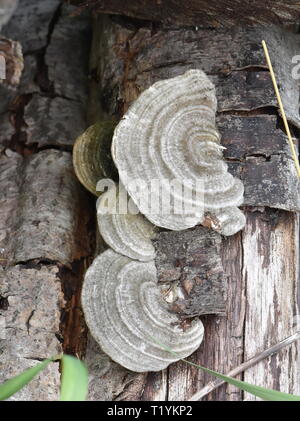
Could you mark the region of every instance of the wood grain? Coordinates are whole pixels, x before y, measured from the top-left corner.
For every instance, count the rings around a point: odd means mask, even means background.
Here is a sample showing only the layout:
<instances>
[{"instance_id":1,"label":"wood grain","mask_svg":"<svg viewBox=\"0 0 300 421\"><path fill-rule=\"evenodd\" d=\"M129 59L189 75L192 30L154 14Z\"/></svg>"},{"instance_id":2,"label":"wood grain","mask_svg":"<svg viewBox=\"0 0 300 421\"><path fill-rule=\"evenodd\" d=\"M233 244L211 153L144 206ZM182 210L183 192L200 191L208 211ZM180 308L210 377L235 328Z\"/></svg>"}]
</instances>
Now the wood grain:
<instances>
[{"instance_id":1,"label":"wood grain","mask_svg":"<svg viewBox=\"0 0 300 421\"><path fill-rule=\"evenodd\" d=\"M244 257L243 275L246 280L247 302L245 318L244 347L244 356L246 360L286 337L295 333L297 328L296 322L299 311L297 299L298 289L297 285L298 275L298 235L299 231L297 215L281 211L272 210L263 214L249 213L247 226L243 233ZM282 350L279 354L272 356L246 371L244 377L245 381L289 393L300 394L300 385L297 378L299 367L298 360L299 342ZM260 400L246 393L245 400Z\"/></svg>"}]
</instances>

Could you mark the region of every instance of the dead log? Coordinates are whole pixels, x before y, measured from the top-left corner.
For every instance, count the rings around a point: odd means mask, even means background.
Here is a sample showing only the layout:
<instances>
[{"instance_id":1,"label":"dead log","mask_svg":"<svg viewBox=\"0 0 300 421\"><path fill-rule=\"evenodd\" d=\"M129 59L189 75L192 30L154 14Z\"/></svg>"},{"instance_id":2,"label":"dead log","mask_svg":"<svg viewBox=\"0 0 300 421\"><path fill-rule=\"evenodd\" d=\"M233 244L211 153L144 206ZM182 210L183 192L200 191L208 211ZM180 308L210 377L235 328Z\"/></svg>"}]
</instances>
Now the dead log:
<instances>
[{"instance_id":1,"label":"dead log","mask_svg":"<svg viewBox=\"0 0 300 421\"><path fill-rule=\"evenodd\" d=\"M216 85L219 104L218 122L224 144L227 148L226 155L231 171L243 179L246 190L245 201L248 225L244 231L230 238L222 239L218 254L222 262L219 267L224 279L227 278L227 300L226 316L206 316L202 318L206 328L205 339L198 352L191 357L192 361L225 373L260 351L294 333L294 318L298 313L296 293L298 289L297 251L298 247L298 216L291 211L299 210L299 185L278 112L260 44L263 36L267 40L274 58L285 57L285 62L275 62L290 122L299 127L298 100L288 102L292 89L299 89L289 82L290 59L299 44L299 35L283 31L278 27L237 27L230 29L183 28L159 24L154 27L147 22L113 17L99 17L95 22L91 64L92 82L90 98L90 121L109 117L120 118L140 92L158 80L178 75L191 68L203 68ZM179 362L160 373L132 376L122 392L102 395L102 399L186 400L212 378L195 368ZM156 263L161 276L178 276L179 269L189 273L202 272L192 264L197 258L203 237L203 230L188 230L181 233L164 232L156 245L158 256ZM259 364L240 377L261 385L299 394L297 344L289 348ZM95 390L97 384L93 383L93 397L101 398L104 385L123 381L124 373L111 365L104 376L99 370L99 395ZM255 399L225 384L205 398L209 400L230 400ZM174 244L174 234L176 239L173 255L166 253L166 243ZM189 252L182 253L180 242L190 245ZM89 365L94 360L88 350Z\"/></svg>"},{"instance_id":2,"label":"dead log","mask_svg":"<svg viewBox=\"0 0 300 421\"><path fill-rule=\"evenodd\" d=\"M0 85L0 206L0 383L5 380L36 364L39 360L56 355L63 351L81 356L85 345L86 334L79 305L79 298L85 260L93 252L90 231L93 226L93 204L89 195L76 179L72 165L71 147L75 137L86 129L86 112L90 23L88 16L70 17L74 8L65 6L58 0L21 0L12 20L2 29L7 38L1 37L0 48L9 60L7 79ZM53 363L31 383L10 399L15 400L57 400L60 386L60 371L58 363ZM13 79L20 67L21 48L25 56L23 73ZM72 52L71 57L66 54L66 50Z\"/></svg>"},{"instance_id":3,"label":"dead log","mask_svg":"<svg viewBox=\"0 0 300 421\"><path fill-rule=\"evenodd\" d=\"M137 2L133 1L124 8L124 2L111 1L109 7L101 10L118 14L125 13L148 21L106 16L95 20L90 72L90 95L87 99L89 22L85 15L73 17L75 9L62 6L59 0L21 0L15 16L3 30L5 36L22 44L25 66L20 83L11 87L7 81L0 85L1 216L0 225L0 315L1 381L34 364L35 360L62 351L85 357L90 371L90 400L186 400L212 379L195 368L180 362L159 373L138 374L127 371L105 356L89 335L87 340L80 305L80 290L84 272L92 257L95 235L94 202L75 179L71 166L70 151L73 139L87 127L84 116L88 102L89 123L109 117L120 119L132 101L145 89L158 80L178 75L191 68L202 68L216 85L219 104L218 122L231 170L245 181L247 225L243 232L225 239L218 236L211 245L216 265L202 263L208 256L203 227L179 233L161 232L156 241L158 255L157 264L160 275L186 273L183 283L190 292L189 300L183 304L186 315L203 313L199 279L212 279L227 293L227 306L220 300L220 312L227 315L201 316L205 326L205 341L190 360L225 373L266 348L294 333L299 312L297 297L299 293L298 270L299 245L298 228L299 187L260 45L262 37L267 40L275 65L285 106L296 137L300 126L298 84L290 78L291 58L299 48L299 35L276 26L266 28L242 26L243 16L222 7L223 24L240 23L232 28L215 27L220 13L216 2L187 2L200 9L191 8L190 22L183 6L178 15L178 2L153 3L149 2L137 12ZM294 344L253 367L240 377L257 384L299 394L298 344ZM59 367L55 364L13 399L52 400L58 397ZM275 2L259 4L250 12L243 2L243 14L270 19L294 22L299 6ZM225 384L205 398L209 400L232 400L255 399ZM163 259L163 250L173 239L176 234L177 248ZM183 240L190 245L184 251L181 247ZM152 24L149 19L166 22Z\"/></svg>"}]
</instances>

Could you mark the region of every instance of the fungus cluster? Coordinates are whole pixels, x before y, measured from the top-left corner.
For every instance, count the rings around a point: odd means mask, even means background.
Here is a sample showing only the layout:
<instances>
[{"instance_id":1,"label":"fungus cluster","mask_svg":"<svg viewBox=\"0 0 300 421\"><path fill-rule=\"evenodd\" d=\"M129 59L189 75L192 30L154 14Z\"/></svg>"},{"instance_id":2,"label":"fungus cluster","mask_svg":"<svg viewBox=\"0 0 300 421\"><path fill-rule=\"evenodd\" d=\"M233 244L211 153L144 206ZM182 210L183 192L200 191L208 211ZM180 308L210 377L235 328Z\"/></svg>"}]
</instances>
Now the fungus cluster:
<instances>
[{"instance_id":1,"label":"fungus cluster","mask_svg":"<svg viewBox=\"0 0 300 421\"><path fill-rule=\"evenodd\" d=\"M204 330L201 320L195 319L183 325L178 315L170 311L170 300L165 298L163 285L158 284L155 263L155 251L151 240L159 227L175 230L183 230L199 224L207 225L224 235L233 235L245 226L245 217L238 207L243 201L243 183L230 174L222 154L223 149L215 122L217 103L214 86L202 70L191 70L180 76L157 82L139 96L113 131L113 123L98 123L87 130L77 141L74 148L74 167L80 181L92 192L96 194L96 184L99 179L112 174L112 158L118 171L120 182L119 189L108 189L97 201L99 233L110 248L96 258L86 274L82 294L82 304L87 323L92 334L101 347L113 360L133 371L159 371L178 359L186 357L195 351L202 341ZM121 186L125 188L137 209L135 213L120 213L116 204ZM98 210L108 200L115 211L104 213ZM151 192L151 201L156 203L154 212L145 199L145 192ZM166 212L163 203L165 196L169 199L170 212ZM153 190L153 180L159 181L159 188ZM175 205L181 202L181 212L176 212ZM174 350L176 356L165 350L163 346ZM111 155L109 149L112 138Z\"/></svg>"}]
</instances>

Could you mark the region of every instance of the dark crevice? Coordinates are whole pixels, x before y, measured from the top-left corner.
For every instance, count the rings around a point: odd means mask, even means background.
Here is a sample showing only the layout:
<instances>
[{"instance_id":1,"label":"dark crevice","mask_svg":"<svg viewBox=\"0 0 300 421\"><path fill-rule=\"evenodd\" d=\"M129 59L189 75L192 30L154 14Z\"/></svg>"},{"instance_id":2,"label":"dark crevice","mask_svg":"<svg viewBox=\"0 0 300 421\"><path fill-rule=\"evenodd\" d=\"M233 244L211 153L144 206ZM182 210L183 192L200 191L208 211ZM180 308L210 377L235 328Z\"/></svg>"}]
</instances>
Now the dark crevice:
<instances>
[{"instance_id":1,"label":"dark crevice","mask_svg":"<svg viewBox=\"0 0 300 421\"><path fill-rule=\"evenodd\" d=\"M62 3L60 3L53 15L53 16L50 22L49 27L46 46L39 51L37 55L37 73L34 81L39 87L41 92L47 95L54 95L54 89L53 82L50 81L48 75L48 67L45 60L47 49L50 44L52 35L55 27L61 15L62 9Z\"/></svg>"},{"instance_id":2,"label":"dark crevice","mask_svg":"<svg viewBox=\"0 0 300 421\"><path fill-rule=\"evenodd\" d=\"M48 150L54 150L66 152L71 153L73 148L73 146L71 145L53 145L49 144L41 147L39 147L37 143L33 143L28 145L28 148L34 152L31 153L37 153Z\"/></svg>"},{"instance_id":3,"label":"dark crevice","mask_svg":"<svg viewBox=\"0 0 300 421\"><path fill-rule=\"evenodd\" d=\"M176 60L166 63L159 64L155 65L153 65L148 69L143 70L142 74L143 73L147 73L150 72L154 70L167 68L181 65L185 67L193 64L193 62L183 61L182 59L180 60Z\"/></svg>"},{"instance_id":4,"label":"dark crevice","mask_svg":"<svg viewBox=\"0 0 300 421\"><path fill-rule=\"evenodd\" d=\"M85 322L80 300L82 284L87 263L85 259L73 262L70 269L64 266L60 268L58 276L61 281L64 298L66 303L61 315L60 332L60 340L62 344L64 353L76 356L82 359L85 354L87 339L87 328Z\"/></svg>"},{"instance_id":5,"label":"dark crevice","mask_svg":"<svg viewBox=\"0 0 300 421\"><path fill-rule=\"evenodd\" d=\"M268 66L266 65L249 65L238 68L235 68L230 71L229 74L235 72L245 71L246 70L248 72L265 72L269 73Z\"/></svg>"},{"instance_id":6,"label":"dark crevice","mask_svg":"<svg viewBox=\"0 0 300 421\"><path fill-rule=\"evenodd\" d=\"M30 321L32 318L35 312L35 309L33 309L30 314L26 322L26 326L28 334L29 336L30 330L30 326L31 328Z\"/></svg>"},{"instance_id":7,"label":"dark crevice","mask_svg":"<svg viewBox=\"0 0 300 421\"><path fill-rule=\"evenodd\" d=\"M8 297L0 296L0 310L6 311L7 309L8 311L9 305Z\"/></svg>"},{"instance_id":8,"label":"dark crevice","mask_svg":"<svg viewBox=\"0 0 300 421\"><path fill-rule=\"evenodd\" d=\"M31 360L40 362L44 362L45 360L45 358L32 356L28 356L30 357L22 357L27 360ZM60 360L58 359L56 360L51 361L54 363L60 362Z\"/></svg>"},{"instance_id":9,"label":"dark crevice","mask_svg":"<svg viewBox=\"0 0 300 421\"><path fill-rule=\"evenodd\" d=\"M22 267L22 269L31 269L40 270L42 267L47 266L57 266L61 265L61 263L50 259L42 258L38 258L34 259L30 259L26 261L16 261L15 260L14 265L18 265Z\"/></svg>"},{"instance_id":10,"label":"dark crevice","mask_svg":"<svg viewBox=\"0 0 300 421\"><path fill-rule=\"evenodd\" d=\"M244 297L247 297L247 278L244 273L245 264L245 260L244 239L244 234L242 230L239 237L240 244L241 256L241 271L240 275L241 279L245 278L245 286L243 291ZM245 360L245 342L246 324L247 302L245 298L245 308L243 324L242 331L242 345L241 362L242 364ZM244 391L240 391L240 395L243 400L245 397L245 393ZM244 381L244 373L243 371L240 375L240 379Z\"/></svg>"},{"instance_id":11,"label":"dark crevice","mask_svg":"<svg viewBox=\"0 0 300 421\"><path fill-rule=\"evenodd\" d=\"M275 106L264 106L250 110L235 110L235 109L220 111L217 112L217 115L233 115L241 117L249 117L256 116L269 115L273 115L278 116L278 108Z\"/></svg>"},{"instance_id":12,"label":"dark crevice","mask_svg":"<svg viewBox=\"0 0 300 421\"><path fill-rule=\"evenodd\" d=\"M43 151L50 150L48 151L54 150L71 153L73 149L73 145L53 145L49 144L41 147L36 143L31 143L25 144L24 142L27 140L26 133L22 131L19 135L19 138L15 137L17 135L13 135L12 143L10 143L6 149L10 149L18 153L23 156L27 156L31 155L36 154ZM20 138L24 141L20 143Z\"/></svg>"},{"instance_id":13,"label":"dark crevice","mask_svg":"<svg viewBox=\"0 0 300 421\"><path fill-rule=\"evenodd\" d=\"M229 163L244 163L248 161L248 160L255 159L258 161L263 162L261 161L267 162L271 162L272 158L277 156L281 156L283 155L289 157L287 158L291 158L290 156L283 152L277 152L279 153L266 154L262 153L258 153L246 154L240 158L227 156L224 157L224 160Z\"/></svg>"}]
</instances>

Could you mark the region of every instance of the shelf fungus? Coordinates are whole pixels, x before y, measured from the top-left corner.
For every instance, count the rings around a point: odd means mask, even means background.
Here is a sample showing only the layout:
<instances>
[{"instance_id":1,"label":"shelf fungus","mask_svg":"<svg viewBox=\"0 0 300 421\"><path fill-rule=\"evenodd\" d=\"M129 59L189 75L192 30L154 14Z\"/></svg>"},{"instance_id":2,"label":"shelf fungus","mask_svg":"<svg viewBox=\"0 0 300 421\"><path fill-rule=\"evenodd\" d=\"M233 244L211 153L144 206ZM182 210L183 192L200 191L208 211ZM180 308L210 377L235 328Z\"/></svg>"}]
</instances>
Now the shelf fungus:
<instances>
[{"instance_id":1,"label":"shelf fungus","mask_svg":"<svg viewBox=\"0 0 300 421\"><path fill-rule=\"evenodd\" d=\"M99 195L96 190L96 185L99 179L107 177L115 179L117 178L117 173L112 161L110 149L113 133L116 123L109 121L102 122L99 122L89 127L82 135L78 137L74 145L73 152L73 164L76 175L85 188L95 195Z\"/></svg>"},{"instance_id":2,"label":"shelf fungus","mask_svg":"<svg viewBox=\"0 0 300 421\"><path fill-rule=\"evenodd\" d=\"M88 326L92 334L101 347L113 360L130 370L138 372L157 371L164 369L173 362L190 355L198 348L203 338L204 329L200 319L194 319L188 326L182 327L177 316L169 311L168 303L164 300L157 283L157 275L154 262L140 262L121 255L109 249L96 258L86 273L82 294L82 304ZM161 344L176 352L177 357L162 348Z\"/></svg>"},{"instance_id":3,"label":"shelf fungus","mask_svg":"<svg viewBox=\"0 0 300 421\"><path fill-rule=\"evenodd\" d=\"M112 156L118 170L121 181L139 209L154 225L173 230L183 230L194 226L205 220L205 215L208 211L216 220L212 227L217 226L219 232L226 235L233 234L244 227L245 219L238 207L243 203L243 183L229 173L227 165L223 159L223 148L220 143L220 136L216 128L215 119L217 104L214 86L202 70L190 70L184 74L171 79L159 81L143 92L131 106L114 131L112 146Z\"/></svg>"},{"instance_id":4,"label":"shelf fungus","mask_svg":"<svg viewBox=\"0 0 300 421\"><path fill-rule=\"evenodd\" d=\"M98 200L97 205L97 217L99 230L102 237L109 247L119 253L136 260L143 261L153 260L155 257L155 249L151 242L156 230L155 226L150 222L133 206L129 209L126 191L122 188L116 188L114 184L108 191L102 194Z\"/></svg>"}]
</instances>

